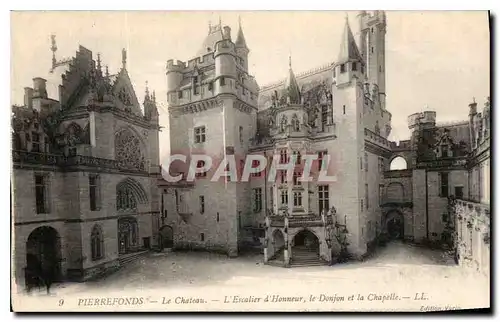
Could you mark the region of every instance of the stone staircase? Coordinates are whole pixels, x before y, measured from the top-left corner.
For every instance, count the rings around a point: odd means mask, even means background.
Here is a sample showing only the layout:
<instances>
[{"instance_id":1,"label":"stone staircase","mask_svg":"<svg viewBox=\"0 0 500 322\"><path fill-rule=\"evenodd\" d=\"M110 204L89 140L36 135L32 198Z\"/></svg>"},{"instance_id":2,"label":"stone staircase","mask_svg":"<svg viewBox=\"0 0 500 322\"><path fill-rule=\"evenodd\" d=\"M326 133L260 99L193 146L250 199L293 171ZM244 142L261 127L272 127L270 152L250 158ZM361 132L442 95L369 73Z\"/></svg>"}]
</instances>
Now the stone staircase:
<instances>
[{"instance_id":1,"label":"stone staircase","mask_svg":"<svg viewBox=\"0 0 500 322\"><path fill-rule=\"evenodd\" d=\"M319 266L323 266L328 263L321 259L316 251L307 249L306 247L297 246L292 249L292 257L290 263L291 267L298 267Z\"/></svg>"},{"instance_id":2,"label":"stone staircase","mask_svg":"<svg viewBox=\"0 0 500 322\"><path fill-rule=\"evenodd\" d=\"M149 250L141 250L143 251L139 251L132 253L121 255L119 258L119 263L121 267L122 267L130 263L135 261L139 258L149 253Z\"/></svg>"},{"instance_id":3,"label":"stone staircase","mask_svg":"<svg viewBox=\"0 0 500 322\"><path fill-rule=\"evenodd\" d=\"M321 259L318 253L303 247L298 246L292 249L292 257L290 262L290 266L293 267L321 266L328 265L328 263ZM269 265L276 266L284 267L284 249L282 248L274 254L268 262Z\"/></svg>"}]
</instances>

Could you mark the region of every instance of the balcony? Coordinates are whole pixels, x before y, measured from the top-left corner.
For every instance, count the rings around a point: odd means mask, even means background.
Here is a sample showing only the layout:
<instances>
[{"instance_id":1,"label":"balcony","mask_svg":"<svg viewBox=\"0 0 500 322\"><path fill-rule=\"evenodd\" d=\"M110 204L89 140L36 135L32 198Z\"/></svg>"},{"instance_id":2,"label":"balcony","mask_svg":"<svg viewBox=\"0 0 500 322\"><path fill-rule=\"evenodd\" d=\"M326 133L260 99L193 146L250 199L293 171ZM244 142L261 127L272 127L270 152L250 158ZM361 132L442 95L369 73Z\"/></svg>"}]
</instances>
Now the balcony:
<instances>
[{"instance_id":1,"label":"balcony","mask_svg":"<svg viewBox=\"0 0 500 322\"><path fill-rule=\"evenodd\" d=\"M40 153L17 150L12 150L12 159L14 164L20 166L24 164L34 164L61 167L63 170L67 168L84 166L102 168L131 172L146 172L146 164L143 162L137 165L133 165L111 159L107 159L81 155L67 156L60 154L54 154Z\"/></svg>"},{"instance_id":2,"label":"balcony","mask_svg":"<svg viewBox=\"0 0 500 322\"><path fill-rule=\"evenodd\" d=\"M299 227L319 227L323 226L323 223L321 215L313 214L293 214L288 217L289 226L290 228ZM284 227L285 223L285 217L282 215L274 215L269 217L270 219L270 223L271 227ZM331 216L325 216L326 224L333 224L333 220Z\"/></svg>"}]
</instances>

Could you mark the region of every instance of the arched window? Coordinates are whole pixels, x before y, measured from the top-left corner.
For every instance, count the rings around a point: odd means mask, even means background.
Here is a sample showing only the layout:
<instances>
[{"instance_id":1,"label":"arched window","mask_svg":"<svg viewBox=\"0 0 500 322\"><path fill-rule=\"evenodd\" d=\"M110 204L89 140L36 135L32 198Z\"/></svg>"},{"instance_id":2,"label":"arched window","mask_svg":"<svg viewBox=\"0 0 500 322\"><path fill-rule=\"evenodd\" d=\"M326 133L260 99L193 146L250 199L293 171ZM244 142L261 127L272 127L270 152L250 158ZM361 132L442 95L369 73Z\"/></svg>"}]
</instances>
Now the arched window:
<instances>
[{"instance_id":1,"label":"arched window","mask_svg":"<svg viewBox=\"0 0 500 322\"><path fill-rule=\"evenodd\" d=\"M398 156L391 161L390 166L390 170L406 170L407 168L407 164L406 160L402 157Z\"/></svg>"},{"instance_id":2,"label":"arched window","mask_svg":"<svg viewBox=\"0 0 500 322\"><path fill-rule=\"evenodd\" d=\"M141 146L140 141L134 134L131 130L127 129L123 129L115 134L115 160L119 162L121 166L129 167L130 168L144 170L145 168L145 160L141 150Z\"/></svg>"},{"instance_id":3,"label":"arched window","mask_svg":"<svg viewBox=\"0 0 500 322\"><path fill-rule=\"evenodd\" d=\"M96 224L93 228L91 234L91 257L93 261L99 260L100 259L104 257L104 240L102 230L100 226Z\"/></svg>"},{"instance_id":4,"label":"arched window","mask_svg":"<svg viewBox=\"0 0 500 322\"><path fill-rule=\"evenodd\" d=\"M134 195L131 188L130 187L126 185L122 185L117 188L117 199L116 203L117 207L117 210L133 210L137 208L137 203Z\"/></svg>"}]
</instances>

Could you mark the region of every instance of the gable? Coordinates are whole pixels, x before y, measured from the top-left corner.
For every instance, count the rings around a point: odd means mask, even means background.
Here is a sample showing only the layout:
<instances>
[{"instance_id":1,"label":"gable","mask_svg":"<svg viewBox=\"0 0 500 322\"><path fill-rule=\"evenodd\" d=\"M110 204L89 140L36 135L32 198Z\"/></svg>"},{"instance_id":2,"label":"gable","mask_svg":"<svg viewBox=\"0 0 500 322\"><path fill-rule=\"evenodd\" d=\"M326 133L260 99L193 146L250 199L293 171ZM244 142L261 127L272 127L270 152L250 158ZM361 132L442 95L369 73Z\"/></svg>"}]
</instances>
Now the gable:
<instances>
[{"instance_id":1,"label":"gable","mask_svg":"<svg viewBox=\"0 0 500 322\"><path fill-rule=\"evenodd\" d=\"M136 95L132 84L128 74L123 68L117 76L113 86L112 92L115 97L125 106L130 107L132 112L137 115L142 115L142 113L139 102Z\"/></svg>"}]
</instances>

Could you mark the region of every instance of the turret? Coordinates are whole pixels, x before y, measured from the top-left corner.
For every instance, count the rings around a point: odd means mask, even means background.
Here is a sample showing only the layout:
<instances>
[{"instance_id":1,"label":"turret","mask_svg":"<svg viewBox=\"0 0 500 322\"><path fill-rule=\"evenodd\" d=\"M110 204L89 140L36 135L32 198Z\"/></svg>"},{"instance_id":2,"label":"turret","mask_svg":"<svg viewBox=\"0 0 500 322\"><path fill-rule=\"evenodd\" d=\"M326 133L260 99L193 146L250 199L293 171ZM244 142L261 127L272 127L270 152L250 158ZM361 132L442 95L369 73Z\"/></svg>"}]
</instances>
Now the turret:
<instances>
[{"instance_id":1,"label":"turret","mask_svg":"<svg viewBox=\"0 0 500 322\"><path fill-rule=\"evenodd\" d=\"M148 85L146 81L146 86L144 100L144 117L152 123L157 124L159 120L159 116L156 104L155 92L153 91L152 95L150 95Z\"/></svg>"},{"instance_id":2,"label":"turret","mask_svg":"<svg viewBox=\"0 0 500 322\"><path fill-rule=\"evenodd\" d=\"M47 80L39 77L35 77L37 78L33 78L33 98L41 98L45 99L47 98L46 81Z\"/></svg>"},{"instance_id":3,"label":"turret","mask_svg":"<svg viewBox=\"0 0 500 322\"><path fill-rule=\"evenodd\" d=\"M180 61L175 62L175 64L173 59L167 61L166 71L167 81L167 99L169 103L172 103L172 95L177 95L174 93L179 87L183 78L182 71L186 68L186 64L184 62Z\"/></svg>"},{"instance_id":4,"label":"turret","mask_svg":"<svg viewBox=\"0 0 500 322\"><path fill-rule=\"evenodd\" d=\"M237 55L241 58L242 62L242 66L244 70L248 72L248 59L249 49L246 43L246 42L242 28L241 23L241 19L239 19L239 27L236 42L235 40L236 51Z\"/></svg>"},{"instance_id":5,"label":"turret","mask_svg":"<svg viewBox=\"0 0 500 322\"><path fill-rule=\"evenodd\" d=\"M369 83L377 85L382 108L385 109L385 93L386 89L385 80L385 45L386 23L386 16L384 11L374 11L372 15L369 14L362 10L357 16L359 27L358 41L366 70L366 76Z\"/></svg>"},{"instance_id":6,"label":"turret","mask_svg":"<svg viewBox=\"0 0 500 322\"><path fill-rule=\"evenodd\" d=\"M473 98L473 102L469 104L469 124L470 134L471 146L473 149L476 145L476 131L475 120L477 113L477 104L475 100L475 98Z\"/></svg>"},{"instance_id":7,"label":"turret","mask_svg":"<svg viewBox=\"0 0 500 322\"><path fill-rule=\"evenodd\" d=\"M214 80L215 84L215 94L229 93L234 94L235 92L235 88L234 83L237 79L237 73L235 57L235 46L229 39L225 39L216 43L215 48L214 56L215 64L215 76Z\"/></svg>"},{"instance_id":8,"label":"turret","mask_svg":"<svg viewBox=\"0 0 500 322\"><path fill-rule=\"evenodd\" d=\"M364 69L364 64L350 27L347 16L346 15L345 25L340 46L338 58L334 66L334 81L337 86L343 84L351 82L353 78L361 80L363 79Z\"/></svg>"}]
</instances>

